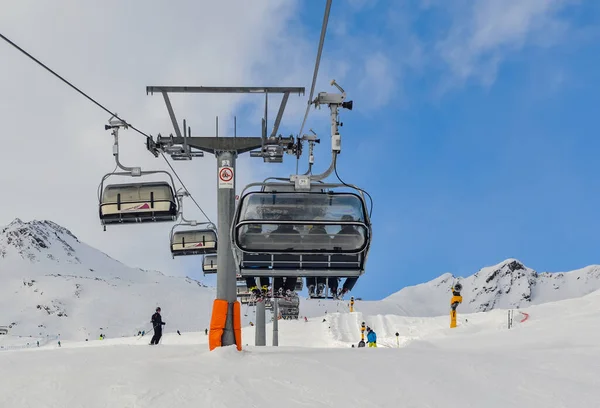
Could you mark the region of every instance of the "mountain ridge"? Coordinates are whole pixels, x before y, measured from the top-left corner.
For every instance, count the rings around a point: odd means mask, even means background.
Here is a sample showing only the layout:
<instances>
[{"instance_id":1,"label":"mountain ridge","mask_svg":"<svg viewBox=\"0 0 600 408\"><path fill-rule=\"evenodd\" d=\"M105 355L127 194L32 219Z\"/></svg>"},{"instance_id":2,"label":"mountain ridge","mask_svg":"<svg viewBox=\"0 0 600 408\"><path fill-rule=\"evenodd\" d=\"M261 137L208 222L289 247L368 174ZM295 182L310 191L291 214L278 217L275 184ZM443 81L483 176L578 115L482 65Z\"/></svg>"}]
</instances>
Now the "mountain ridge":
<instances>
[{"instance_id":1,"label":"mountain ridge","mask_svg":"<svg viewBox=\"0 0 600 408\"><path fill-rule=\"evenodd\" d=\"M464 313L486 312L495 309L521 308L533 305L584 296L600 288L600 265L593 265L567 272L538 272L526 266L520 261L514 258L509 258L495 265L483 267L478 271L466 277L459 277L447 272L427 282L413 286L407 287L386 297L383 301L407 304L425 298L430 299L431 303L424 314L429 316L447 314L449 309L450 289L455 282L460 282L463 287L462 291L463 301L458 310Z\"/></svg>"},{"instance_id":2,"label":"mountain ridge","mask_svg":"<svg viewBox=\"0 0 600 408\"><path fill-rule=\"evenodd\" d=\"M109 337L123 336L150 329L149 317L156 306L161 306L168 322L167 331L203 331L208 325L216 289L189 277L170 276L158 271L130 267L79 240L71 231L49 220L24 222L18 218L0 230L0 277L4 281L0 288L0 325L12 325L11 330L22 334L44 336L60 334L65 338L79 339L96 338L101 333ZM449 311L450 289L456 280L463 284L463 302L458 309L459 313L483 312L495 309L520 308L531 305L583 296L600 288L600 265L591 265L574 271L557 273L537 272L516 259L510 258L495 265L485 267L465 278L446 273L428 282L404 288L380 301L357 301L355 309L367 308L373 313L387 314L391 311L402 316L433 316L446 315ZM347 300L338 302L314 301L301 300L300 315L311 317L347 309ZM244 305L243 324L247 324L255 318Z\"/></svg>"}]
</instances>

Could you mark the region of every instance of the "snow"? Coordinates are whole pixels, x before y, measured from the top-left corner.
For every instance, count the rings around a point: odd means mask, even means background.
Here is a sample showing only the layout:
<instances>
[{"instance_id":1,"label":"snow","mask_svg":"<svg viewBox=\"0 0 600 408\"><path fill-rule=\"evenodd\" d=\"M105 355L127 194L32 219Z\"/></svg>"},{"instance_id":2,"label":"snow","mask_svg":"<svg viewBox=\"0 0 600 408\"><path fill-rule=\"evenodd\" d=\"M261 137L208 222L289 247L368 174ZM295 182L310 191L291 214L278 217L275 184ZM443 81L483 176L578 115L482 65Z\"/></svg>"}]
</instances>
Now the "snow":
<instances>
[{"instance_id":1,"label":"snow","mask_svg":"<svg viewBox=\"0 0 600 408\"><path fill-rule=\"evenodd\" d=\"M280 347L245 346L242 352L228 346L209 353L204 333L167 334L159 346L147 346L147 338L125 338L63 343L61 348L51 345L34 349L0 352L0 406L12 407L254 407L399 407L578 407L595 407L600 396L597 363L600 353L598 342L600 327L596 312L600 306L600 291L583 297L531 307L524 310L531 317L523 324L515 313L515 326L508 331L505 310L459 315L459 327L450 330L447 317L412 317L393 315L367 315L361 311L328 313L323 322L321 317L300 321L279 321ZM350 348L359 338L358 326L363 319L378 333L379 348ZM253 327L244 327L244 343L253 343ZM400 332L399 343L395 338L395 330Z\"/></svg>"},{"instance_id":2,"label":"snow","mask_svg":"<svg viewBox=\"0 0 600 408\"><path fill-rule=\"evenodd\" d=\"M458 328L449 329L450 286L458 279L449 273L421 285L406 288L381 301L355 301L355 311L350 313L347 301L301 299L300 314L309 320L279 321L279 347L254 347L254 307L242 305L243 352L229 346L209 352L204 330L208 325L215 291L192 279L171 277L158 272L130 268L79 241L72 233L49 221L24 222L16 220L0 232L0 325L11 325L8 335L0 335L0 407L275 407L487 407L577 407L597 407L600 396L597 362L600 357L600 319L596 318L600 303L600 267L595 265L567 273L538 273L513 258L483 269L470 277L462 278L464 302L458 307ZM148 346L150 336L133 336L137 331L150 329L149 319L156 305L161 305L166 326L160 346ZM364 321L377 332L378 348L352 348L360 339L359 326ZM507 329L507 308L516 308L513 329ZM272 344L272 322L267 325L267 344ZM108 338L98 340L101 332Z\"/></svg>"}]
</instances>

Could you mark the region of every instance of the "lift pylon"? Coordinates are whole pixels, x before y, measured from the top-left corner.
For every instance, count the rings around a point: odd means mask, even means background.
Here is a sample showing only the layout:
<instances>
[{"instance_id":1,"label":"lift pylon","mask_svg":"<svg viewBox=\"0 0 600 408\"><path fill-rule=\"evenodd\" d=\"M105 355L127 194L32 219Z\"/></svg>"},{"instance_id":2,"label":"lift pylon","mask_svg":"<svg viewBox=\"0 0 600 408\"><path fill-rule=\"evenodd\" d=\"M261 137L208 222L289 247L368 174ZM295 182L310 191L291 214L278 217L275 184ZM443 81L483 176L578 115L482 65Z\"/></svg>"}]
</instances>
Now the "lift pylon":
<instances>
[{"instance_id":1,"label":"lift pylon","mask_svg":"<svg viewBox=\"0 0 600 408\"><path fill-rule=\"evenodd\" d=\"M240 305L236 298L236 269L231 246L230 231L235 208L235 163L237 155L259 149L253 156L263 157L265 162L277 162L277 155L283 155L283 150L277 147L289 146L287 139L275 136L290 93L304 94L304 87L225 87L147 86L147 93L158 93L162 94L177 136L164 137L159 134L156 141L149 137L146 148L156 156L161 151L175 156L183 154L189 158L198 156L189 155L192 149L216 155L217 160L217 170L216 175L218 183L217 200L218 215L217 228L219 235L219 244L217 248L218 267L217 272L217 296L214 302L209 335L209 348L212 350L217 347L236 344L241 351L241 319L239 315ZM266 116L262 121L262 136L256 137L218 137L218 129L215 136L203 137L191 136L191 130L183 133L180 130L169 98L167 93L263 93L267 101L268 94L279 93L284 94L271 136L267 139L267 127Z\"/></svg>"}]
</instances>

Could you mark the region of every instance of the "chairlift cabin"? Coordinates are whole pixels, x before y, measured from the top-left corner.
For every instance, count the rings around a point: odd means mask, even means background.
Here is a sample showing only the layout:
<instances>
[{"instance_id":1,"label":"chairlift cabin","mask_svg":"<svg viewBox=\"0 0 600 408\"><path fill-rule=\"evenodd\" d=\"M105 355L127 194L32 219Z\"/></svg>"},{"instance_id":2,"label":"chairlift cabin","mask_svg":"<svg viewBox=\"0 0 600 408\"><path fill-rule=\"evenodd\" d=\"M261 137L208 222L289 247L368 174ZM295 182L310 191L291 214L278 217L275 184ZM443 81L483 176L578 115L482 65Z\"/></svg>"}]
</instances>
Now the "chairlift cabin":
<instances>
[{"instance_id":1,"label":"chairlift cabin","mask_svg":"<svg viewBox=\"0 0 600 408\"><path fill-rule=\"evenodd\" d=\"M172 231L171 236L171 250L172 256L198 255L217 254L217 235L215 230L211 229L192 229L188 230Z\"/></svg>"},{"instance_id":2,"label":"chairlift cabin","mask_svg":"<svg viewBox=\"0 0 600 408\"><path fill-rule=\"evenodd\" d=\"M234 218L231 235L236 264L242 276L303 277L358 277L363 274L371 240L371 227L364 197L358 193L338 190L350 188L342 184L319 184L316 192L312 185L309 191L289 191L290 183L256 183L246 187L261 186L261 190L242 193Z\"/></svg>"},{"instance_id":3,"label":"chairlift cabin","mask_svg":"<svg viewBox=\"0 0 600 408\"><path fill-rule=\"evenodd\" d=\"M177 201L171 184L163 181L153 182L144 182L108 185L102 189L105 176L100 187L102 194L100 198L99 214L102 225L112 224L129 223L163 222L176 220L178 211Z\"/></svg>"},{"instance_id":4,"label":"chairlift cabin","mask_svg":"<svg viewBox=\"0 0 600 408\"><path fill-rule=\"evenodd\" d=\"M202 268L204 273L205 274L212 274L217 273L217 255L215 254L206 254L208 255L204 255Z\"/></svg>"}]
</instances>

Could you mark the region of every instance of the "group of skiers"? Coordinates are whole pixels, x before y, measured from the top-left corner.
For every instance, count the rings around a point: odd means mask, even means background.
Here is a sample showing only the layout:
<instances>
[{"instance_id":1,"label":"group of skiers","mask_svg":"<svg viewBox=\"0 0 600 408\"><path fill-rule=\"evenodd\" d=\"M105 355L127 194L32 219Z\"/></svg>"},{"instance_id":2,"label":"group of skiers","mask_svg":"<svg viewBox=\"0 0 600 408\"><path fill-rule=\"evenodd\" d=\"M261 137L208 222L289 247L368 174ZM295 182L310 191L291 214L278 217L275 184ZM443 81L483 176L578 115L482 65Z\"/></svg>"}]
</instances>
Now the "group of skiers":
<instances>
[{"instance_id":1,"label":"group of skiers","mask_svg":"<svg viewBox=\"0 0 600 408\"><path fill-rule=\"evenodd\" d=\"M162 337L162 328L166 323L162 321L161 308L157 307L154 313L151 318L151 322L153 327L154 334L151 340L150 345L157 345ZM368 347L377 347L377 337L375 332L368 325L366 328L367 335L367 339ZM208 335L208 329L205 329L205 334ZM304 316L305 322L309 320ZM181 335L178 329L177 334ZM325 318L323 321L325 322Z\"/></svg>"}]
</instances>

